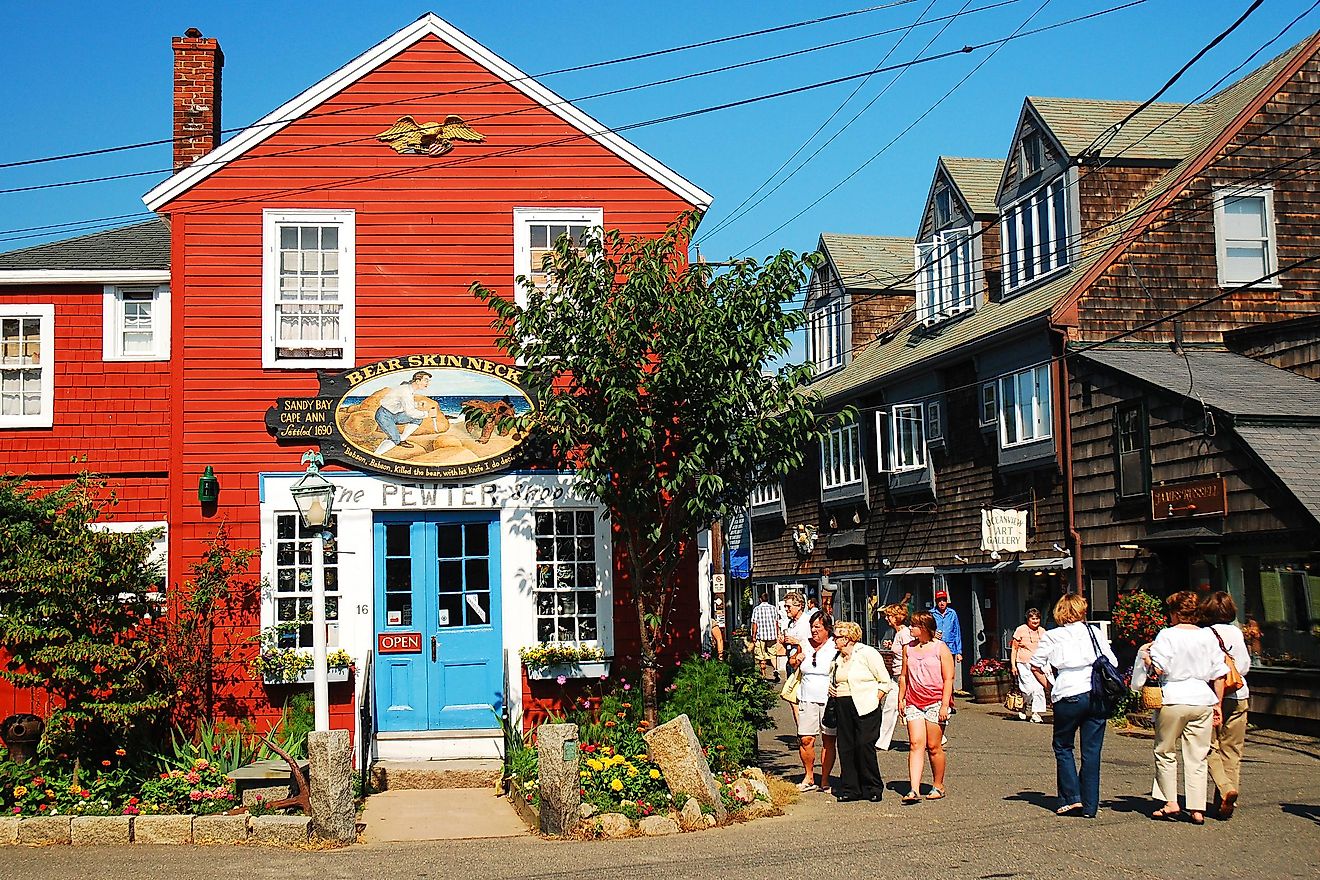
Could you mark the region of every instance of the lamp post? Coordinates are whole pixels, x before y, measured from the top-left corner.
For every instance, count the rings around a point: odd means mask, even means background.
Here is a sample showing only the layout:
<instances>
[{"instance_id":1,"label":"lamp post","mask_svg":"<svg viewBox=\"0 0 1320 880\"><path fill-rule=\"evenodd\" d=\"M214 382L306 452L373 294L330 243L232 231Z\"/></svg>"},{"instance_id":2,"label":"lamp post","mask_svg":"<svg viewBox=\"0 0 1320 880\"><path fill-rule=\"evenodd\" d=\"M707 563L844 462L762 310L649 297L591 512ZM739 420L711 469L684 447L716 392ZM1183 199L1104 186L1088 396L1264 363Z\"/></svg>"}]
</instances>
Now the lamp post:
<instances>
[{"instance_id":1,"label":"lamp post","mask_svg":"<svg viewBox=\"0 0 1320 880\"><path fill-rule=\"evenodd\" d=\"M335 490L334 486L320 474L319 467L325 462L319 452L309 451L302 456L302 463L307 466L306 473L289 489L304 528L312 533L312 609L314 726L317 731L329 731L327 640L326 633L324 566L324 537L332 512Z\"/></svg>"}]
</instances>

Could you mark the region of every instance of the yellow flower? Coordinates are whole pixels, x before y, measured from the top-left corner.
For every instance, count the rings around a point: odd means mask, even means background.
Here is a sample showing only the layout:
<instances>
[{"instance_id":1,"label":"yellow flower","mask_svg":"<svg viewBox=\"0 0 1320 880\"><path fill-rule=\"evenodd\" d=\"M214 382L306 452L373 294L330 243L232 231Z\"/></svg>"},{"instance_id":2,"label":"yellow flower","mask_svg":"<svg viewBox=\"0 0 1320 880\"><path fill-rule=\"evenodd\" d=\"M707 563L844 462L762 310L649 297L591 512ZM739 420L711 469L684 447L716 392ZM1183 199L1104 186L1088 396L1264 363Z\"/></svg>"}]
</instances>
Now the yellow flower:
<instances>
[{"instance_id":1,"label":"yellow flower","mask_svg":"<svg viewBox=\"0 0 1320 880\"><path fill-rule=\"evenodd\" d=\"M24 786L19 785L15 787L13 791L15 797L20 798L24 797L28 793L28 789Z\"/></svg>"},{"instance_id":2,"label":"yellow flower","mask_svg":"<svg viewBox=\"0 0 1320 880\"><path fill-rule=\"evenodd\" d=\"M590 773L586 771L581 771L579 776L583 779L590 779Z\"/></svg>"},{"instance_id":3,"label":"yellow flower","mask_svg":"<svg viewBox=\"0 0 1320 880\"><path fill-rule=\"evenodd\" d=\"M46 789L44 793L46 798L54 798L54 792L50 789Z\"/></svg>"},{"instance_id":4,"label":"yellow flower","mask_svg":"<svg viewBox=\"0 0 1320 880\"><path fill-rule=\"evenodd\" d=\"M621 780L617 779L611 780L610 787L611 789L617 792L623 790L624 786Z\"/></svg>"},{"instance_id":5,"label":"yellow flower","mask_svg":"<svg viewBox=\"0 0 1320 880\"><path fill-rule=\"evenodd\" d=\"M630 777L634 777L638 775L638 771L634 766L629 765L627 769Z\"/></svg>"},{"instance_id":6,"label":"yellow flower","mask_svg":"<svg viewBox=\"0 0 1320 880\"><path fill-rule=\"evenodd\" d=\"M652 769L648 772L651 779L660 779L661 775L660 771L656 769Z\"/></svg>"},{"instance_id":7,"label":"yellow flower","mask_svg":"<svg viewBox=\"0 0 1320 880\"><path fill-rule=\"evenodd\" d=\"M604 765L598 760L594 759L590 759L588 762L588 766L594 771L598 772L604 769Z\"/></svg>"}]
</instances>

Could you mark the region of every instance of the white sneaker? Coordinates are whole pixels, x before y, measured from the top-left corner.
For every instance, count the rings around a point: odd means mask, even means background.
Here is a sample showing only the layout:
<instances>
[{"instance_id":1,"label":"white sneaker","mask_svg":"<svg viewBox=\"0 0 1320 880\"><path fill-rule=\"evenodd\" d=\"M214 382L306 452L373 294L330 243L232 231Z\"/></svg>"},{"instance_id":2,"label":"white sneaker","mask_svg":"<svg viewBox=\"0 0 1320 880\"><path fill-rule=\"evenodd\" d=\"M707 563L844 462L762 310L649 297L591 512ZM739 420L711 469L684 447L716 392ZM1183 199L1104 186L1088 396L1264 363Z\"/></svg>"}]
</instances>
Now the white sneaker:
<instances>
[{"instance_id":1,"label":"white sneaker","mask_svg":"<svg viewBox=\"0 0 1320 880\"><path fill-rule=\"evenodd\" d=\"M1030 719L1032 723L1043 723L1041 716L1037 713L1033 713Z\"/></svg>"},{"instance_id":2,"label":"white sneaker","mask_svg":"<svg viewBox=\"0 0 1320 880\"><path fill-rule=\"evenodd\" d=\"M1022 721L1027 721L1027 716L1025 712L1017 712L1017 717Z\"/></svg>"}]
</instances>

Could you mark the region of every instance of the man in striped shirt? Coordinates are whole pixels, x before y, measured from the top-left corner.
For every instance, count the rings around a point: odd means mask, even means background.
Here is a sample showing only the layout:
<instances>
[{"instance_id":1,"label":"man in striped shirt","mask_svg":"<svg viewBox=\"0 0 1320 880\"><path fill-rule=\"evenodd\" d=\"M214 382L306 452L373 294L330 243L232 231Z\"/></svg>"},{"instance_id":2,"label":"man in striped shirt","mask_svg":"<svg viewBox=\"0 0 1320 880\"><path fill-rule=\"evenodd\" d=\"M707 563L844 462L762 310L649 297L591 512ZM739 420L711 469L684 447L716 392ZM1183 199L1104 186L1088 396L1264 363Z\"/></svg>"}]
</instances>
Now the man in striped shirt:
<instances>
[{"instance_id":1,"label":"man in striped shirt","mask_svg":"<svg viewBox=\"0 0 1320 880\"><path fill-rule=\"evenodd\" d=\"M754 644L754 656L758 669L763 676L768 672L778 681L774 650L779 638L779 617L777 609L770 603L768 592L761 592L759 604L753 608L751 619L751 634Z\"/></svg>"}]
</instances>

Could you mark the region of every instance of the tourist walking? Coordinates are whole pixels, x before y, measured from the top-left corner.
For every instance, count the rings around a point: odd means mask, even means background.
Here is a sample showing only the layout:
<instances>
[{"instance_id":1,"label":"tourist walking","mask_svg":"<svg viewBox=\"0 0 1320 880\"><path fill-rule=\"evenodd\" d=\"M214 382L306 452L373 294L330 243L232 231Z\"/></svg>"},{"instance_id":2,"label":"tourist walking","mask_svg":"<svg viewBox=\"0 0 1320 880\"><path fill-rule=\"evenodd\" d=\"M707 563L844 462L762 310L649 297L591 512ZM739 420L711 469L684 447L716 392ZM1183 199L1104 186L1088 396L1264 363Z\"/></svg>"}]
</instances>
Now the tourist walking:
<instances>
[{"instance_id":1,"label":"tourist walking","mask_svg":"<svg viewBox=\"0 0 1320 880\"><path fill-rule=\"evenodd\" d=\"M1199 626L1201 612L1197 596L1193 591L1178 591L1166 600L1171 625L1158 633L1149 651L1150 673L1162 678L1163 704L1155 713L1155 776L1151 796L1164 802L1150 817L1159 820L1180 819L1183 811L1177 801L1178 753L1181 751L1185 808L1193 824L1203 824L1207 795L1208 758L1214 731L1223 721L1221 704L1227 667L1223 652L1211 630Z\"/></svg>"},{"instance_id":2,"label":"tourist walking","mask_svg":"<svg viewBox=\"0 0 1320 880\"><path fill-rule=\"evenodd\" d=\"M760 601L751 611L751 637L753 641L753 651L758 670L763 677L768 673L777 681L778 675L775 666L775 648L779 643L779 615L774 605L770 604L768 592L762 592L759 597Z\"/></svg>"},{"instance_id":3,"label":"tourist walking","mask_svg":"<svg viewBox=\"0 0 1320 880\"><path fill-rule=\"evenodd\" d=\"M911 640L903 648L898 709L906 721L909 741L909 790L902 800L905 805L920 801L920 786L926 760L930 762L933 784L927 800L937 800L945 797L945 780L946 760L943 743L943 727L947 722L951 708L954 682L954 658L947 644L937 637L936 622L931 612L913 613L910 626Z\"/></svg>"},{"instance_id":4,"label":"tourist walking","mask_svg":"<svg viewBox=\"0 0 1320 880\"><path fill-rule=\"evenodd\" d=\"M934 596L934 609L930 612L935 620L938 637L945 642L951 652L955 665L954 681L956 686L960 688L962 684L961 666L963 657L962 633L958 614L950 605L947 590L937 590Z\"/></svg>"},{"instance_id":5,"label":"tourist walking","mask_svg":"<svg viewBox=\"0 0 1320 880\"><path fill-rule=\"evenodd\" d=\"M1222 719L1213 732L1207 767L1217 791L1217 815L1225 821L1233 816L1240 791L1240 769L1247 727L1249 692L1246 678L1251 666L1251 659L1243 632L1234 625L1238 611L1230 595L1223 591L1216 591L1201 599L1202 623L1214 633L1222 650L1230 656L1242 683L1234 690L1225 689L1222 705Z\"/></svg>"},{"instance_id":6,"label":"tourist walking","mask_svg":"<svg viewBox=\"0 0 1320 880\"><path fill-rule=\"evenodd\" d=\"M1092 666L1101 653L1112 662L1117 662L1107 638L1096 628L1086 623L1087 600L1078 593L1067 593L1059 599L1052 612L1056 628L1044 633L1030 661L1033 674L1053 706L1053 749L1056 757L1057 815L1066 815L1078 812L1085 818L1094 818L1098 811L1101 755L1107 719L1100 705L1092 697ZM1080 772L1074 757L1074 745L1080 733L1081 753Z\"/></svg>"},{"instance_id":7,"label":"tourist walking","mask_svg":"<svg viewBox=\"0 0 1320 880\"><path fill-rule=\"evenodd\" d=\"M1022 711L1018 711L1018 719L1025 721L1028 717L1027 712L1030 711L1030 720L1035 723L1042 723L1041 714L1046 708L1045 691L1031 671L1030 661L1039 645L1044 631L1041 627L1042 616L1038 608L1029 608L1026 614L1026 622L1018 627L1013 634L1011 645L1011 659L1019 687L1026 701Z\"/></svg>"},{"instance_id":8,"label":"tourist walking","mask_svg":"<svg viewBox=\"0 0 1320 880\"><path fill-rule=\"evenodd\" d=\"M885 660L892 679L896 682L901 680L903 649L911 640L910 630L907 624L909 609L906 604L892 604L884 607L882 611L889 626L894 630L893 636L882 645L881 653ZM876 743L877 750L890 750L898 716L899 688L895 687L886 697L882 705L883 715L880 736Z\"/></svg>"},{"instance_id":9,"label":"tourist walking","mask_svg":"<svg viewBox=\"0 0 1320 880\"><path fill-rule=\"evenodd\" d=\"M859 624L849 621L835 623L833 637L839 655L832 664L829 694L835 701L838 722L837 743L840 772L838 800L843 802L863 799L878 803L883 797L883 784L874 743L878 740L882 718L881 701L894 686L879 651L862 643L863 632Z\"/></svg>"},{"instance_id":10,"label":"tourist walking","mask_svg":"<svg viewBox=\"0 0 1320 880\"><path fill-rule=\"evenodd\" d=\"M824 711L829 695L831 670L838 652L822 612L814 611L809 618L809 639L795 656L796 668L801 674L797 707L797 730L799 737L799 753L804 769L804 777L797 787L803 791L820 790L830 794L830 774L835 762L837 730L823 724ZM818 738L821 744L819 784L814 774L815 762L815 746Z\"/></svg>"}]
</instances>

